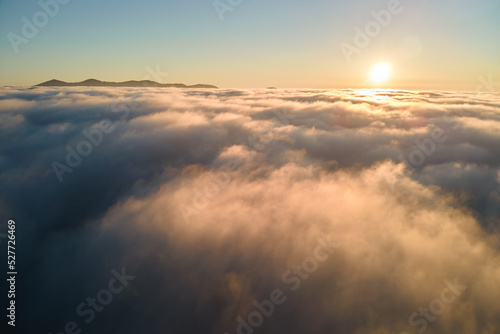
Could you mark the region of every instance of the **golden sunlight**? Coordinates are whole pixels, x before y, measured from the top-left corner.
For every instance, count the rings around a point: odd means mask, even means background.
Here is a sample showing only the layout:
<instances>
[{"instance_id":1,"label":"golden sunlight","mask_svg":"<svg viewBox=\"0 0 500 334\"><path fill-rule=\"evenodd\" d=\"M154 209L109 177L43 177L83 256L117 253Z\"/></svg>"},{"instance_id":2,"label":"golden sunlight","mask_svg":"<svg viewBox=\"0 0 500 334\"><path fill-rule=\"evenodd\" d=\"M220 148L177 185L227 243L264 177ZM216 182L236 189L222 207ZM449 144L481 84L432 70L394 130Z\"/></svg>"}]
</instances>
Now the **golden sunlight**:
<instances>
[{"instance_id":1,"label":"golden sunlight","mask_svg":"<svg viewBox=\"0 0 500 334\"><path fill-rule=\"evenodd\" d=\"M371 71L369 80L374 83L380 84L383 83L389 79L391 72L392 68L392 64L388 63L382 63L374 66Z\"/></svg>"}]
</instances>

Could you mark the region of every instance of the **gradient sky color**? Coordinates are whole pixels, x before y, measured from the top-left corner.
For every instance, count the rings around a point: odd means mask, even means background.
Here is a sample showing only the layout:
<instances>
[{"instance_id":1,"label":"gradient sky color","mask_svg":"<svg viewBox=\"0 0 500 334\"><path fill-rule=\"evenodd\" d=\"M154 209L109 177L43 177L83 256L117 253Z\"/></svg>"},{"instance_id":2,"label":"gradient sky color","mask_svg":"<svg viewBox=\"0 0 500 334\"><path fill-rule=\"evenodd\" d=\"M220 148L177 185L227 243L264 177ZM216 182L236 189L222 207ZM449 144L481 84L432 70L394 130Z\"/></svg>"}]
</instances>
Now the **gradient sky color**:
<instances>
[{"instance_id":1,"label":"gradient sky color","mask_svg":"<svg viewBox=\"0 0 500 334\"><path fill-rule=\"evenodd\" d=\"M378 62L392 62L394 75L385 85L390 88L417 89L474 90L480 82L477 78L491 76L500 82L500 2L496 0L401 0L402 12L393 16L390 23L348 62L341 51L341 42L353 44L356 26L362 29L373 19L371 12L387 8L389 0L334 1L318 0L309 1L287 0L244 0L221 20L213 5L213 0L168 1L150 0L135 1L125 0L72 0L59 8L59 12L27 43L19 46L19 53L15 53L7 36L11 32L20 35L24 16L31 21L34 14L41 10L38 1L2 0L0 4L0 85L32 85L55 78L66 81L79 81L90 78L111 81L154 79L147 70L158 67L169 75L161 78L163 82L206 83L224 87L245 88L274 86L279 87L332 88L366 87L370 69Z\"/></svg>"}]
</instances>

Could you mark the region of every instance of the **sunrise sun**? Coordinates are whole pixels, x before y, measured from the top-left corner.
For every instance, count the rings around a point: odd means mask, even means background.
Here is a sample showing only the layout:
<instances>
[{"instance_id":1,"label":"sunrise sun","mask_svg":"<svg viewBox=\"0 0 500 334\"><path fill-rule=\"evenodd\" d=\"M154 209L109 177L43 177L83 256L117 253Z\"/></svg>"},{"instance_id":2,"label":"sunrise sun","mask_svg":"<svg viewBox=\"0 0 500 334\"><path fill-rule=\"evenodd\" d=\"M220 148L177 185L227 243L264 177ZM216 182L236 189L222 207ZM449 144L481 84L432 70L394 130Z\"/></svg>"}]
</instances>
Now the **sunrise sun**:
<instances>
[{"instance_id":1,"label":"sunrise sun","mask_svg":"<svg viewBox=\"0 0 500 334\"><path fill-rule=\"evenodd\" d=\"M392 67L393 66L389 63L382 63L375 65L372 69L370 73L370 78L369 80L374 83L379 84L383 83L389 79L391 73Z\"/></svg>"}]
</instances>

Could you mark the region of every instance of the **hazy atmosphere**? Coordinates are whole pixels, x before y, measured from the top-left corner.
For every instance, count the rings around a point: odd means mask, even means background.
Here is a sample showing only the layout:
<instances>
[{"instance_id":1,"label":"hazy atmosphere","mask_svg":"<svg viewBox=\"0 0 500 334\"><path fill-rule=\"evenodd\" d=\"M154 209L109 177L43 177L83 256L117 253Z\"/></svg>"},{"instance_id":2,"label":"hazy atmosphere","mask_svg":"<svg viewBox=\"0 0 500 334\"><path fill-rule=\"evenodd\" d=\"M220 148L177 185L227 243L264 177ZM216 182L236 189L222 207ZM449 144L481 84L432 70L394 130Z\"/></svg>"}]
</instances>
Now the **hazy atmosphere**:
<instances>
[{"instance_id":1,"label":"hazy atmosphere","mask_svg":"<svg viewBox=\"0 0 500 334\"><path fill-rule=\"evenodd\" d=\"M2 333L83 334L87 333L296 334L500 334L500 4L495 1L273 1L94 1L46 0L21 2L0 0L0 220Z\"/></svg>"},{"instance_id":2,"label":"hazy atmosphere","mask_svg":"<svg viewBox=\"0 0 500 334\"><path fill-rule=\"evenodd\" d=\"M80 81L91 78L109 81L155 79L151 70L159 66L162 76L156 75L156 81L212 84L220 87L257 88L272 86L291 88L357 88L365 86L366 74L376 62L390 62L394 64L394 75L388 88L412 89L475 90L478 76L493 74L500 78L500 3L496 0L426 0L422 1L402 0L315 1L281 0L268 1L258 0L194 0L188 1L58 0L56 5L47 5L48 15L36 15L45 12L37 1L2 0L0 4L0 28L4 37L0 39L0 84L21 86L37 84L52 79L67 81Z\"/></svg>"}]
</instances>

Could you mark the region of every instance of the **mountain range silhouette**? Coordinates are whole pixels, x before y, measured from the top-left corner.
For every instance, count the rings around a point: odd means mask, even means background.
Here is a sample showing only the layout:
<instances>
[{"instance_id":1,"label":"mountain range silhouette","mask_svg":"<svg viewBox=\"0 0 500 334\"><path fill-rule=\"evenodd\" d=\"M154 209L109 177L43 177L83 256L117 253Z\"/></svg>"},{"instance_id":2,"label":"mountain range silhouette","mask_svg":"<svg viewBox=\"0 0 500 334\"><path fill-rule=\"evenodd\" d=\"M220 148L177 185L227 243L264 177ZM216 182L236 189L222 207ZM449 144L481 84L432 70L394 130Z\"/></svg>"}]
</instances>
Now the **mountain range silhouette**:
<instances>
[{"instance_id":1,"label":"mountain range silhouette","mask_svg":"<svg viewBox=\"0 0 500 334\"><path fill-rule=\"evenodd\" d=\"M191 85L187 85L180 83L164 84L158 83L154 81L148 80L134 81L134 80L122 82L107 82L94 79L89 79L84 81L72 83L62 81L54 79L35 85L38 86L50 86L54 87L71 86L77 86L100 87L164 87L187 88L219 88L213 85L201 84Z\"/></svg>"}]
</instances>

